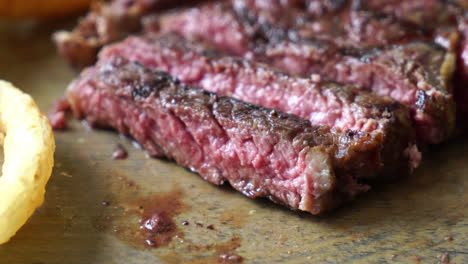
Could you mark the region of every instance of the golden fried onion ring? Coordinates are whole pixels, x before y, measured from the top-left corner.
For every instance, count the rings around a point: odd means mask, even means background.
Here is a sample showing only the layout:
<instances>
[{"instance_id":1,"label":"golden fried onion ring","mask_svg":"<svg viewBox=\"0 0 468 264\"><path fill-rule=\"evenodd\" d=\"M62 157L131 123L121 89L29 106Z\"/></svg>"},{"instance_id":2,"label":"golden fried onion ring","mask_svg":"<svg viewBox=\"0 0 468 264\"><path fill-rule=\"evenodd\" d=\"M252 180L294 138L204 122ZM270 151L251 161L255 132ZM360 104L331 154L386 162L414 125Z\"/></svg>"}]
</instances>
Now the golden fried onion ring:
<instances>
[{"instance_id":1,"label":"golden fried onion ring","mask_svg":"<svg viewBox=\"0 0 468 264\"><path fill-rule=\"evenodd\" d=\"M43 203L46 183L50 177L54 161L53 156L55 148L55 142L49 121L39 110L32 98L7 82L0 80L0 131L3 139L4 155L4 160L0 182L0 244L8 241L27 220L31 216L35 209Z\"/></svg>"}]
</instances>

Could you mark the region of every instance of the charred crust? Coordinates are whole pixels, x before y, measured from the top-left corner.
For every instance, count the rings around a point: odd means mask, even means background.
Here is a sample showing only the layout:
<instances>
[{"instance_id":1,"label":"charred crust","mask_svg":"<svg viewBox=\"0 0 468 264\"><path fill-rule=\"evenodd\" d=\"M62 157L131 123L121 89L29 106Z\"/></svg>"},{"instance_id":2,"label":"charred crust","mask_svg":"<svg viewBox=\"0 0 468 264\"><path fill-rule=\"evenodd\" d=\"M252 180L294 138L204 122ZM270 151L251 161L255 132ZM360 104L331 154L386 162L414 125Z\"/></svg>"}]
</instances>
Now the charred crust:
<instances>
[{"instance_id":1,"label":"charred crust","mask_svg":"<svg viewBox=\"0 0 468 264\"><path fill-rule=\"evenodd\" d=\"M314 12L315 14L320 16L325 14L332 13L339 11L347 6L348 2L347 0L318 0L320 1L314 0L306 0L306 6L309 6L308 7L315 2L315 3L320 2L318 3L318 7Z\"/></svg>"},{"instance_id":2,"label":"charred crust","mask_svg":"<svg viewBox=\"0 0 468 264\"><path fill-rule=\"evenodd\" d=\"M165 72L159 71L152 71L143 67L140 63L132 62L135 66L144 70L146 74L145 79L141 78L136 79L130 84L132 97L135 98L147 98L153 94L158 93L163 89L170 87L179 85L180 81L172 76Z\"/></svg>"},{"instance_id":3,"label":"charred crust","mask_svg":"<svg viewBox=\"0 0 468 264\"><path fill-rule=\"evenodd\" d=\"M138 83L134 83L136 84L132 86L132 96L133 98L140 97L144 98L149 97L154 90L152 89L154 88L148 85L143 85Z\"/></svg>"}]
</instances>

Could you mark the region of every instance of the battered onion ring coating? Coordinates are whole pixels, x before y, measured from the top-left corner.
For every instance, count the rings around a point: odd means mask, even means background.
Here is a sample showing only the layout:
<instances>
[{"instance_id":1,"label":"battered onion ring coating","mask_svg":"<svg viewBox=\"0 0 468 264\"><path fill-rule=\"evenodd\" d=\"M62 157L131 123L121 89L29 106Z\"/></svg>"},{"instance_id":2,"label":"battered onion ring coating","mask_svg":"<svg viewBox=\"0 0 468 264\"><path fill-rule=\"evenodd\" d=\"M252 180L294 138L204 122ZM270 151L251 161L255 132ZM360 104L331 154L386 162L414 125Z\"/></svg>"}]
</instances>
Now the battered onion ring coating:
<instances>
[{"instance_id":1,"label":"battered onion ring coating","mask_svg":"<svg viewBox=\"0 0 468 264\"><path fill-rule=\"evenodd\" d=\"M33 100L29 95L25 94L7 82L0 80L0 131L3 139L4 155L4 160L0 182L0 244L8 241L27 220L31 216L35 209L43 203L46 184L50 177L54 162L53 156L55 148L55 143L51 127L47 118L41 113Z\"/></svg>"}]
</instances>

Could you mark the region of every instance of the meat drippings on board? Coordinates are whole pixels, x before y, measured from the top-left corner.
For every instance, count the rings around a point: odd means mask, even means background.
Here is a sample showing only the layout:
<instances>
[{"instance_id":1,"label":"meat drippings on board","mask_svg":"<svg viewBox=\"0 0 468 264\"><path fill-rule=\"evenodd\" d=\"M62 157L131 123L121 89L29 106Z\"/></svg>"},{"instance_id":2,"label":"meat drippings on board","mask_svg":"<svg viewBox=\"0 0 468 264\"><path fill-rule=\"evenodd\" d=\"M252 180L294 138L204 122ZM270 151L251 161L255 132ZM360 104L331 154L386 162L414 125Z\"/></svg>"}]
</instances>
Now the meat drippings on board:
<instances>
[{"instance_id":1,"label":"meat drippings on board","mask_svg":"<svg viewBox=\"0 0 468 264\"><path fill-rule=\"evenodd\" d=\"M121 144L117 144L117 146L115 148L113 153L112 154L112 158L115 160L126 159L128 155L127 151L126 150Z\"/></svg>"},{"instance_id":2,"label":"meat drippings on board","mask_svg":"<svg viewBox=\"0 0 468 264\"><path fill-rule=\"evenodd\" d=\"M183 201L187 195L180 187L175 186L167 192L150 191L129 178L119 175L110 175L104 178L107 193L104 198L95 204L101 212L92 222L97 231L108 233L116 237L122 242L136 249L154 250L155 253L163 263L222 263L240 263L244 259L237 251L241 244L242 239L238 234L229 232L222 228L218 229L203 228L212 235L211 241L198 240L189 234L201 229L195 224L189 224L188 219L179 215L190 215L190 207ZM222 225L216 222L207 226ZM204 224L200 221L191 220L195 223ZM224 213L220 218L220 222L225 218ZM231 215L231 211L225 213ZM238 228L241 226L233 225Z\"/></svg>"},{"instance_id":3,"label":"meat drippings on board","mask_svg":"<svg viewBox=\"0 0 468 264\"><path fill-rule=\"evenodd\" d=\"M239 263L243 262L243 257L240 256L232 252L232 248L236 248L240 246L240 238L235 236L231 239L231 244L229 245L220 245L216 247L216 249L219 255L218 260L219 263Z\"/></svg>"},{"instance_id":4,"label":"meat drippings on board","mask_svg":"<svg viewBox=\"0 0 468 264\"><path fill-rule=\"evenodd\" d=\"M145 234L145 241L148 246L153 247L157 247L163 245L167 245L170 241L172 233L176 230L176 226L166 212L159 209L156 209L151 211L149 215L145 216L141 219L141 223L140 228Z\"/></svg>"},{"instance_id":5,"label":"meat drippings on board","mask_svg":"<svg viewBox=\"0 0 468 264\"><path fill-rule=\"evenodd\" d=\"M183 194L182 190L178 188L174 188L168 192L145 195L139 194L139 187L132 181L126 179L125 188L120 191L116 196L106 198L102 205L101 214L96 221L95 226L97 230L114 234L120 240L129 244L136 248L154 248L167 246L176 235L181 234L173 219L177 215L182 212L186 205L182 202Z\"/></svg>"}]
</instances>

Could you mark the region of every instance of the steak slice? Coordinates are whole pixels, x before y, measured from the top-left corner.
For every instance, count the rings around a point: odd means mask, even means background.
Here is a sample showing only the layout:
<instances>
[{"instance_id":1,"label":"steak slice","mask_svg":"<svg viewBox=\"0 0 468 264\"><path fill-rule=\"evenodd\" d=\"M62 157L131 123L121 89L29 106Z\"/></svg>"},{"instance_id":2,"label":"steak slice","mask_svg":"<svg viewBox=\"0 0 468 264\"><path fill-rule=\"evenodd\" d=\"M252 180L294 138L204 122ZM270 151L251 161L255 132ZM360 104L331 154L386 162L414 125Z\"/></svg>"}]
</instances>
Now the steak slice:
<instances>
[{"instance_id":1,"label":"steak slice","mask_svg":"<svg viewBox=\"0 0 468 264\"><path fill-rule=\"evenodd\" d=\"M417 39L434 42L457 55L457 65L454 77L454 92L457 105L457 113L458 125L467 130L467 126L464 121L468 115L468 28L468 1L464 0L455 1L437 0L374 0L365 1L359 0L332 1L328 0L310 0L305 4L309 7L307 11L315 16L313 23L305 23L308 33L314 28L320 29L313 33L324 31L326 36L330 31L339 32L335 35L339 35L346 30L357 33L359 43L366 45L372 44L383 45L387 42L395 43L400 35L403 39ZM401 22L388 26L374 19L366 19L370 13L386 14L383 21L396 19ZM357 17L352 23L346 22L339 24L335 20L343 21L352 16ZM370 41L366 32L372 33ZM347 11L351 5L355 10ZM335 36L335 40L340 40L340 36ZM339 41L334 41L338 45Z\"/></svg>"},{"instance_id":2,"label":"steak slice","mask_svg":"<svg viewBox=\"0 0 468 264\"><path fill-rule=\"evenodd\" d=\"M305 3L291 3L275 0L231 0L230 2L238 18L245 24L252 28L260 27L262 31L269 35L281 34L296 35L292 37L310 38L330 42L339 47L346 47L369 48L382 47L389 44L400 44L416 40L429 39L429 34L413 23L403 20L391 14L382 12L378 10L365 8L366 1L309 1Z\"/></svg>"},{"instance_id":3,"label":"steak slice","mask_svg":"<svg viewBox=\"0 0 468 264\"><path fill-rule=\"evenodd\" d=\"M293 115L243 102L184 84L166 73L154 71L119 57L111 57L99 61L96 65L85 70L68 86L67 97L77 118L85 118L94 127L111 127L126 135L133 136L152 156L164 156L198 173L207 181L218 185L227 181L235 188L251 198L264 197L293 208L318 214L331 209L369 188L356 182L361 164L367 162L378 153L381 139L365 132L352 134L338 132L325 126L312 126L310 122Z\"/></svg>"},{"instance_id":4,"label":"steak slice","mask_svg":"<svg viewBox=\"0 0 468 264\"><path fill-rule=\"evenodd\" d=\"M238 17L251 27L261 23L263 31L268 30L270 35L279 34L297 35L307 38L330 42L339 47L344 48L352 47L365 48L385 47L390 44L403 44L413 41L420 41L433 42L458 56L455 74L453 79L455 99L457 106L456 110L458 122L458 126L467 128L463 121L468 115L468 58L465 54L468 49L468 34L467 29L468 14L467 9L468 1L422 0L371 0L367 1L357 0L320 0L300 1L292 3L286 1L268 0L232 0ZM283 15L289 13L294 15Z\"/></svg>"},{"instance_id":5,"label":"steak slice","mask_svg":"<svg viewBox=\"0 0 468 264\"><path fill-rule=\"evenodd\" d=\"M432 44L423 42L416 42L377 49L368 49L340 48L329 42L302 38L293 32L281 30L277 32L274 27L263 26L261 21L253 24L240 18L234 7L223 3L210 3L198 7L173 12L157 18L153 17L146 19L147 30L151 31L155 22L161 32L176 32L188 38L195 37L210 41L219 49L231 54L266 63L289 73L305 75L317 73L328 79L343 83L352 84L363 90L369 90L383 96L389 96L398 101L407 104L410 108L419 139L427 143L438 143L452 136L455 125L455 106L451 89L451 79L455 66L455 58L454 54Z\"/></svg>"},{"instance_id":6,"label":"steak slice","mask_svg":"<svg viewBox=\"0 0 468 264\"><path fill-rule=\"evenodd\" d=\"M53 37L61 56L65 58L69 64L79 68L95 63L97 53L101 47L107 44L121 39L132 33L137 32L141 30L141 17L146 14L193 2L188 0L112 0L110 1L97 1L86 16L80 20L78 25L72 32L64 31L56 32Z\"/></svg>"},{"instance_id":7,"label":"steak slice","mask_svg":"<svg viewBox=\"0 0 468 264\"><path fill-rule=\"evenodd\" d=\"M312 125L326 125L349 134L363 132L382 135L383 139L379 155L366 163L359 177L377 180L383 180L405 175L419 164L420 154L414 144L415 138L409 117L408 109L388 98L382 98L371 93L359 91L351 87L331 82L286 75L268 67L240 59L218 55L198 42L192 42L175 35L148 35L137 37L129 37L125 41L105 47L98 56L102 59L120 56L131 61L137 61L150 69L165 71L184 82L216 93L233 97L240 100L296 115L310 121Z\"/></svg>"}]
</instances>

